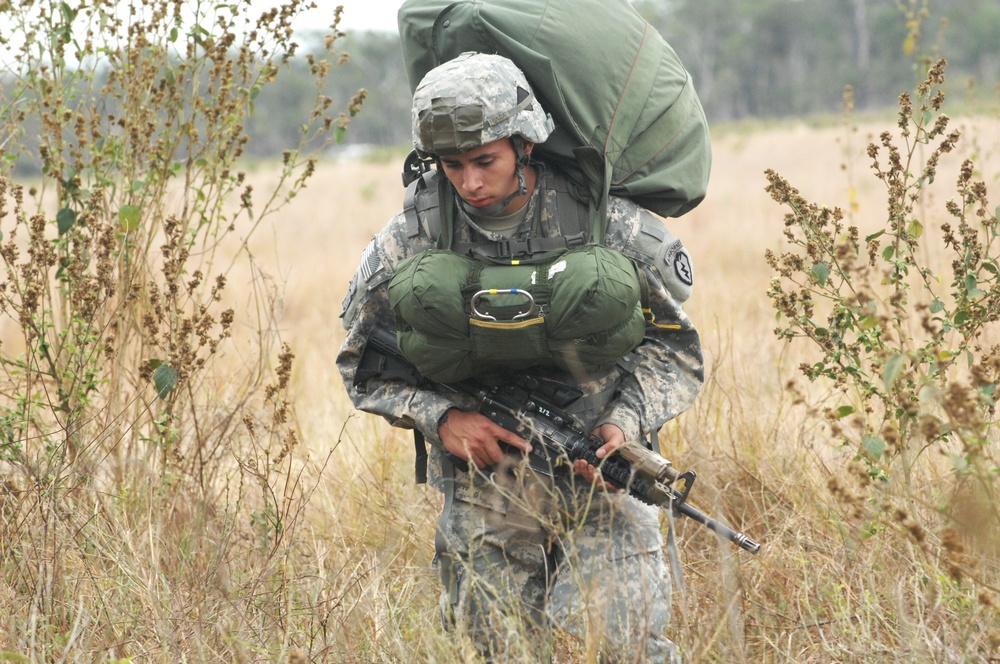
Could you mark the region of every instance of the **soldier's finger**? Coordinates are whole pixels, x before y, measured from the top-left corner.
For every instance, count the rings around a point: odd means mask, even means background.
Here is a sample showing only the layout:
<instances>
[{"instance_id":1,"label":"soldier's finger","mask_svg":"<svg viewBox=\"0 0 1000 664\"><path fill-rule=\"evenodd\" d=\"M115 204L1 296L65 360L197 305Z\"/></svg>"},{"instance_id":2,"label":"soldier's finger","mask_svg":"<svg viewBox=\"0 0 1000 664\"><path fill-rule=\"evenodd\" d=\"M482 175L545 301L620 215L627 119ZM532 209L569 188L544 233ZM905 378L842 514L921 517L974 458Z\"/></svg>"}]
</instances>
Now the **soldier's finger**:
<instances>
[{"instance_id":1,"label":"soldier's finger","mask_svg":"<svg viewBox=\"0 0 1000 664\"><path fill-rule=\"evenodd\" d=\"M606 443L597 448L596 454L598 459L602 459L610 454L616 450L609 444Z\"/></svg>"},{"instance_id":2,"label":"soldier's finger","mask_svg":"<svg viewBox=\"0 0 1000 664\"><path fill-rule=\"evenodd\" d=\"M505 429L500 429L497 439L524 452L529 453L532 451L532 446L528 441Z\"/></svg>"}]
</instances>

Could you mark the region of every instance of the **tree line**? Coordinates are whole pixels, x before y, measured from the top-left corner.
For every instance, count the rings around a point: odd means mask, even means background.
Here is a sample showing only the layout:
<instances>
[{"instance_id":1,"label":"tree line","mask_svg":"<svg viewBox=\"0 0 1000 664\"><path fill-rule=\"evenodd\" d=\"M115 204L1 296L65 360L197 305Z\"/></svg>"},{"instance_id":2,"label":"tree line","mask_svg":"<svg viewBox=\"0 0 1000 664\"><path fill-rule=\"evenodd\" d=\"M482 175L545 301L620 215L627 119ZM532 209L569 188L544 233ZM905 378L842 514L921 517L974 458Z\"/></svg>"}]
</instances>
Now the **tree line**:
<instances>
[{"instance_id":1,"label":"tree line","mask_svg":"<svg viewBox=\"0 0 1000 664\"><path fill-rule=\"evenodd\" d=\"M862 112L893 108L900 93L913 88L930 58L946 57L953 100L963 98L970 89L981 98L995 98L1000 75L1000 4L994 0L636 0L635 7L665 37L688 69L710 121L718 123L753 118L774 118L837 113L842 108L845 86L852 86L854 108ZM351 58L331 76L331 96L344 101L360 87L368 89L367 108L352 122L346 142L384 145L405 144L410 141L409 94L397 35L390 33L362 33L347 36L342 45ZM276 105L269 109L259 107L251 128L257 149L265 149L279 137L272 135L289 96L277 95Z\"/></svg>"},{"instance_id":2,"label":"tree line","mask_svg":"<svg viewBox=\"0 0 1000 664\"><path fill-rule=\"evenodd\" d=\"M932 59L947 58L950 98L997 99L1000 76L1000 4L995 0L635 0L634 7L666 38L688 70L710 121L716 123L755 118L768 119L836 113L843 107L845 86L851 86L854 109L867 113L894 107L900 92L911 90ZM410 142L410 92L402 60L399 38L395 33L359 32L336 41L345 57L330 73L324 92L338 109L347 107L360 89L367 89L367 101L342 138L345 145L404 145ZM257 97L246 127L249 138L245 152L252 157L270 158L299 143L301 128L294 118L308 116L315 94L306 54L324 50L324 34L306 31L298 36L302 46L264 96ZM10 78L8 72L0 82L0 103Z\"/></svg>"}]
</instances>

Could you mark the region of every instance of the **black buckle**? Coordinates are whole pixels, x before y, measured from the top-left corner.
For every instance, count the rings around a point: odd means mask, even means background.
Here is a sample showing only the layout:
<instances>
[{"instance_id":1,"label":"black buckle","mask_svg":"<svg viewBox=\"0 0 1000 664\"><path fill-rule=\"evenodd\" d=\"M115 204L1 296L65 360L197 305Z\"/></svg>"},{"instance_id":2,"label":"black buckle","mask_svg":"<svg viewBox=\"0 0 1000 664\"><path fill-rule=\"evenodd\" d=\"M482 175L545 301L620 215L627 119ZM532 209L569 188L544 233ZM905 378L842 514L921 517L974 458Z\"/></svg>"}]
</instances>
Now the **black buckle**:
<instances>
[{"instance_id":1,"label":"black buckle","mask_svg":"<svg viewBox=\"0 0 1000 664\"><path fill-rule=\"evenodd\" d=\"M506 259L511 258L511 240L504 240L496 241L495 245L497 258Z\"/></svg>"},{"instance_id":2,"label":"black buckle","mask_svg":"<svg viewBox=\"0 0 1000 664\"><path fill-rule=\"evenodd\" d=\"M404 167L401 175L404 188L409 186L413 182L420 178L424 174L430 171L431 167L434 162L432 159L426 159L419 157L421 156L414 150L409 153L404 162Z\"/></svg>"}]
</instances>

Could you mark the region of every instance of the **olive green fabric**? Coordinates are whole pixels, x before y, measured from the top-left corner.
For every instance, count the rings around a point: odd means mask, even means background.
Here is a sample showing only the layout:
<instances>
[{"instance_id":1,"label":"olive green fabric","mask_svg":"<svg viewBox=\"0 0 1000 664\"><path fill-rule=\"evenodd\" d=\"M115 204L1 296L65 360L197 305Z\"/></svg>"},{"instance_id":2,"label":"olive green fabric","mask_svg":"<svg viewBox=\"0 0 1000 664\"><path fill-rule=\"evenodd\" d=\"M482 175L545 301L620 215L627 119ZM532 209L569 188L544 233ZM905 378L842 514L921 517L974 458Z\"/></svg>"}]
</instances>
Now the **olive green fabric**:
<instances>
[{"instance_id":1,"label":"olive green fabric","mask_svg":"<svg viewBox=\"0 0 1000 664\"><path fill-rule=\"evenodd\" d=\"M557 128L536 154L562 168L584 188L601 209L607 193L628 198L662 216L680 216L697 205L705 195L711 162L709 134L704 114L690 78L674 51L626 0L606 0L584 3L574 0L407 0L399 10L398 21L411 92L431 69L468 51L500 54L514 61L524 72L543 108L552 115Z\"/></svg>"},{"instance_id":2,"label":"olive green fabric","mask_svg":"<svg viewBox=\"0 0 1000 664\"><path fill-rule=\"evenodd\" d=\"M516 370L538 365L556 366L572 372L609 367L641 343L645 332L640 280L636 266L621 253L596 244L576 249L553 252L529 264L501 265L486 263L445 250L428 250L401 261L388 287L389 301L396 318L397 339L402 353L428 378L437 382L452 382L494 370Z\"/></svg>"}]
</instances>

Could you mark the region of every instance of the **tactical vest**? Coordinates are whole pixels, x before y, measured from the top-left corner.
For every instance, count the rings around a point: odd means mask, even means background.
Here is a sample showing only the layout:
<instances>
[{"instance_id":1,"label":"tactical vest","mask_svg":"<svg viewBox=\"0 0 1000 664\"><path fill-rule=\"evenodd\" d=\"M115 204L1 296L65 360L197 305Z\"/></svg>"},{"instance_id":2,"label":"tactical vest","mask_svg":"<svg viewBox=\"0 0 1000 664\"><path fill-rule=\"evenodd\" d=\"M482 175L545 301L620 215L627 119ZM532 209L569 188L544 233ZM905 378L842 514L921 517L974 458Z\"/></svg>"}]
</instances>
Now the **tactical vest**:
<instances>
[{"instance_id":1,"label":"tactical vest","mask_svg":"<svg viewBox=\"0 0 1000 664\"><path fill-rule=\"evenodd\" d=\"M424 376L437 382L455 382L484 372L525 369L532 366L554 366L577 375L612 366L641 342L645 332L641 272L632 260L594 240L604 240L604 223L592 228L592 210L579 201L564 179L543 173L544 185L556 189L554 212L561 235L495 242L456 240L454 224L461 213L451 205L454 199L446 179L431 172L410 183L403 208L411 238L425 232L438 239L438 247L401 260L388 286L388 298L394 314L399 348Z\"/></svg>"}]
</instances>

